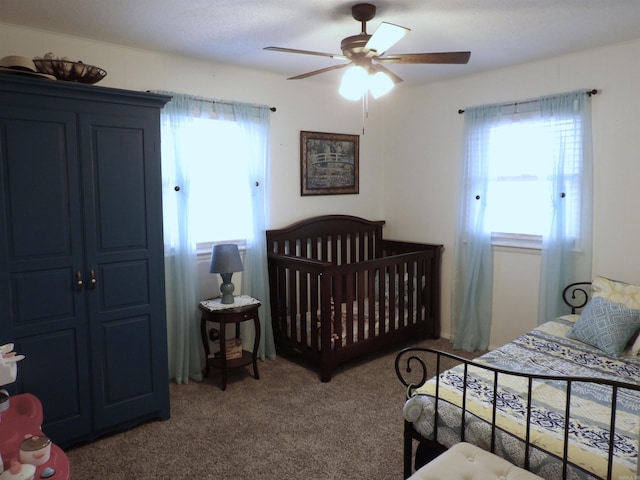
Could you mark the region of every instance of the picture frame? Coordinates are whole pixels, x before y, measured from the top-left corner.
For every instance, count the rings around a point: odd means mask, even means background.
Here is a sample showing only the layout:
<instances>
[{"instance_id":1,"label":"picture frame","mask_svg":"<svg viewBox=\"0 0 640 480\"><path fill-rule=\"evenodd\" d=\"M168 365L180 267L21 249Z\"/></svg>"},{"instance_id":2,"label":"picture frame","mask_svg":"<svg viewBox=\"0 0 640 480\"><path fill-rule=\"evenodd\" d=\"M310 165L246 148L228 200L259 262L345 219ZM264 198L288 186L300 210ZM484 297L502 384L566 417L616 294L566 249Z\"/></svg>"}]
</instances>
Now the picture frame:
<instances>
[{"instance_id":1,"label":"picture frame","mask_svg":"<svg viewBox=\"0 0 640 480\"><path fill-rule=\"evenodd\" d=\"M359 194L359 135L301 131L300 135L301 151L301 196L320 195Z\"/></svg>"}]
</instances>

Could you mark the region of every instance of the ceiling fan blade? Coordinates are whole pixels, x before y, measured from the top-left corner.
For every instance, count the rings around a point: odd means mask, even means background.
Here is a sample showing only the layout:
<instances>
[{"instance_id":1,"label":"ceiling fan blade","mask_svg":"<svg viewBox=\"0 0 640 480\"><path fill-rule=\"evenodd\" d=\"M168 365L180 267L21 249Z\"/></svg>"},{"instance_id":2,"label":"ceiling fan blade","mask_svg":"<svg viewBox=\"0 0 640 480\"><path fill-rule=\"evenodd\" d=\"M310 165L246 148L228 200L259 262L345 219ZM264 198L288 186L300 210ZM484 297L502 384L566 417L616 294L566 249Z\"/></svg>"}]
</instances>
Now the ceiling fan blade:
<instances>
[{"instance_id":1,"label":"ceiling fan blade","mask_svg":"<svg viewBox=\"0 0 640 480\"><path fill-rule=\"evenodd\" d=\"M375 57L375 61L395 64L466 64L469 60L471 52L465 51L460 52L427 53L409 54L394 54L381 58Z\"/></svg>"},{"instance_id":2,"label":"ceiling fan blade","mask_svg":"<svg viewBox=\"0 0 640 480\"><path fill-rule=\"evenodd\" d=\"M377 71L382 71L389 76L392 80L394 84L397 84L403 81L403 79L384 66L379 64L375 64L371 66L373 67L372 68Z\"/></svg>"},{"instance_id":3,"label":"ceiling fan blade","mask_svg":"<svg viewBox=\"0 0 640 480\"><path fill-rule=\"evenodd\" d=\"M365 46L365 50L369 50L375 52L376 55L381 55L394 45L408 33L411 29L386 22L382 22L368 41Z\"/></svg>"},{"instance_id":4,"label":"ceiling fan blade","mask_svg":"<svg viewBox=\"0 0 640 480\"><path fill-rule=\"evenodd\" d=\"M265 47L264 50L275 51L290 53L302 54L311 55L322 56L332 58L342 59L346 60L348 58L341 54L335 54L319 52L303 50L286 48L270 46L271 47Z\"/></svg>"},{"instance_id":5,"label":"ceiling fan blade","mask_svg":"<svg viewBox=\"0 0 640 480\"><path fill-rule=\"evenodd\" d=\"M293 77L289 77L288 80L297 79L302 79L334 70L343 68L348 66L352 64L352 62L349 63L336 65L313 71L295 76Z\"/></svg>"}]
</instances>

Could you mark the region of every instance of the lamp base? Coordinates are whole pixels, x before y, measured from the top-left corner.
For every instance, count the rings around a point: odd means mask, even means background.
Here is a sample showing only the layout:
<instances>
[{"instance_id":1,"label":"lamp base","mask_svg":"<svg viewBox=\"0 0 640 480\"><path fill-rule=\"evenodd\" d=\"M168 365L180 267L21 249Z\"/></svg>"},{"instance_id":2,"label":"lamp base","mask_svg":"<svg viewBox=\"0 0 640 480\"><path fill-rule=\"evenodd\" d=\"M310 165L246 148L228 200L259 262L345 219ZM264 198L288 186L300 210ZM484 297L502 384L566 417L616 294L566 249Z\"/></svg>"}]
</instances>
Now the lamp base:
<instances>
[{"instance_id":1,"label":"lamp base","mask_svg":"<svg viewBox=\"0 0 640 480\"><path fill-rule=\"evenodd\" d=\"M224 304L233 304L234 302L234 297L232 293L226 293L222 295L221 299L221 303Z\"/></svg>"},{"instance_id":2,"label":"lamp base","mask_svg":"<svg viewBox=\"0 0 640 480\"><path fill-rule=\"evenodd\" d=\"M233 283L231 281L232 274L230 273L221 274L223 282L220 286L220 291L222 295L221 298L221 304L234 304L234 298L233 293L235 288Z\"/></svg>"}]
</instances>

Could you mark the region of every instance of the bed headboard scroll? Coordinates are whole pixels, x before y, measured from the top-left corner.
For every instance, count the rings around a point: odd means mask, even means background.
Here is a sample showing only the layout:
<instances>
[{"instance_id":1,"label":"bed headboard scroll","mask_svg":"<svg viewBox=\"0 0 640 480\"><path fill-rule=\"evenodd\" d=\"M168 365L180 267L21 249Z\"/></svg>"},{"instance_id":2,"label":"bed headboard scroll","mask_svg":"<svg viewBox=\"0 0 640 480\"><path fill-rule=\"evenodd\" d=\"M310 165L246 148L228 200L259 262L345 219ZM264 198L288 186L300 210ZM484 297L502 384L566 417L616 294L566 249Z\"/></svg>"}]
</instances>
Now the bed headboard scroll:
<instances>
[{"instance_id":1,"label":"bed headboard scroll","mask_svg":"<svg viewBox=\"0 0 640 480\"><path fill-rule=\"evenodd\" d=\"M574 314L580 309L584 307L588 302L591 296L591 282L576 282L566 286L562 292L563 300L571 309L571 313Z\"/></svg>"}]
</instances>

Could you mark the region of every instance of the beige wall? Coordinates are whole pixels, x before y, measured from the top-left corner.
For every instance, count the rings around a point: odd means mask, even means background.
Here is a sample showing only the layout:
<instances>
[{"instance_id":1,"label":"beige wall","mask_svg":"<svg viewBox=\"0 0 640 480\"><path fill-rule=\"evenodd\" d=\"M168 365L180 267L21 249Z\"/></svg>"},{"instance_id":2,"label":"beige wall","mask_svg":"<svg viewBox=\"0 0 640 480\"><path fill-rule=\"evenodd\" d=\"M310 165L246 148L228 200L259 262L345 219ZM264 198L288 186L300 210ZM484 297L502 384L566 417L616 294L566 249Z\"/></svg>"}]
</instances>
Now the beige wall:
<instances>
[{"instance_id":1,"label":"beige wall","mask_svg":"<svg viewBox=\"0 0 640 480\"><path fill-rule=\"evenodd\" d=\"M299 130L357 134L362 132L361 104L345 101L337 93L338 75L300 81L287 81L280 75L242 69L0 24L0 57L7 55L40 56L48 52L98 65L108 70L108 76L98 85L137 90L161 89L215 98L265 104L277 107L271 122L270 225L277 228L304 217L328 213L345 213L387 220L386 236L392 238L442 243L446 246L443 269L443 335L450 336L450 289L454 233L459 185L459 161L462 121L457 109L492 102L517 100L581 88L597 88L602 91L593 100L595 174L594 235L594 273L640 284L640 255L636 252L640 231L640 203L637 192L640 175L640 134L635 112L640 106L640 40L633 42L418 87L402 86L383 99L371 102L365 134L360 141L360 195L301 197L299 182ZM492 345L498 345L535 326L539 262L536 254L497 250ZM205 278L203 296L216 288L210 278ZM413 68L438 68L434 66L417 66Z\"/></svg>"},{"instance_id":2,"label":"beige wall","mask_svg":"<svg viewBox=\"0 0 640 480\"><path fill-rule=\"evenodd\" d=\"M394 114L403 117L402 125L394 121L385 126L385 160L385 176L385 190L396 193L385 198L384 215L389 220L387 235L442 242L446 245L443 282L444 332L450 332L450 291L454 235L459 191L459 163L463 117L456 112L461 108L495 102L518 100L572 90L597 88L600 92L592 101L594 161L594 240L593 273L640 284L640 255L637 248L640 235L640 198L637 191L640 180L640 133L636 113L640 107L640 40L632 42L462 78L452 81L436 83L395 92ZM497 251L495 261L494 300L491 345L498 345L535 326L539 270L539 258L529 252Z\"/></svg>"}]
</instances>

